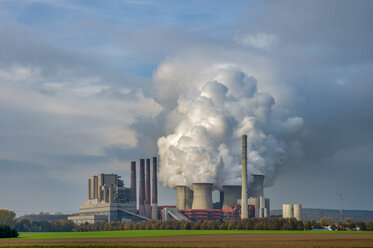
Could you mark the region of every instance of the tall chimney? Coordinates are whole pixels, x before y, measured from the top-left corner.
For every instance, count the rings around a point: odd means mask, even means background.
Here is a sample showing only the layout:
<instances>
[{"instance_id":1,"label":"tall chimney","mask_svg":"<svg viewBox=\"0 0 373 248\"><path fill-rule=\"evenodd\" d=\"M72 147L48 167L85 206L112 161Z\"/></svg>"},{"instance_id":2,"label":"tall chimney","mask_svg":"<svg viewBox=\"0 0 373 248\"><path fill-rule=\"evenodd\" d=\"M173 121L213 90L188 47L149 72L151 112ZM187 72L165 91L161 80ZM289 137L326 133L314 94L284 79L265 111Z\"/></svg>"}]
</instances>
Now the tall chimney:
<instances>
[{"instance_id":1,"label":"tall chimney","mask_svg":"<svg viewBox=\"0 0 373 248\"><path fill-rule=\"evenodd\" d=\"M91 179L88 179L88 199L91 200L92 198L92 183Z\"/></svg>"},{"instance_id":2,"label":"tall chimney","mask_svg":"<svg viewBox=\"0 0 373 248\"><path fill-rule=\"evenodd\" d=\"M242 181L241 200L241 219L249 218L248 217L248 204L247 185L247 135L242 135Z\"/></svg>"},{"instance_id":3,"label":"tall chimney","mask_svg":"<svg viewBox=\"0 0 373 248\"><path fill-rule=\"evenodd\" d=\"M131 161L131 200L134 204L135 202L135 208L137 208L137 201L136 192L137 194L136 185L136 161Z\"/></svg>"},{"instance_id":4,"label":"tall chimney","mask_svg":"<svg viewBox=\"0 0 373 248\"><path fill-rule=\"evenodd\" d=\"M145 213L144 208L145 189L145 159L140 159L140 177L139 182L140 180L139 189L139 213L144 216Z\"/></svg>"},{"instance_id":5,"label":"tall chimney","mask_svg":"<svg viewBox=\"0 0 373 248\"><path fill-rule=\"evenodd\" d=\"M158 199L157 180L157 157L153 157L153 164L152 183L152 203L151 210L152 216L151 216L153 220L157 220L158 218Z\"/></svg>"},{"instance_id":6,"label":"tall chimney","mask_svg":"<svg viewBox=\"0 0 373 248\"><path fill-rule=\"evenodd\" d=\"M150 159L146 159L146 165L145 182L145 216L149 218L151 218L151 213L150 196L151 187L150 182L150 168L151 164L150 163Z\"/></svg>"}]
</instances>

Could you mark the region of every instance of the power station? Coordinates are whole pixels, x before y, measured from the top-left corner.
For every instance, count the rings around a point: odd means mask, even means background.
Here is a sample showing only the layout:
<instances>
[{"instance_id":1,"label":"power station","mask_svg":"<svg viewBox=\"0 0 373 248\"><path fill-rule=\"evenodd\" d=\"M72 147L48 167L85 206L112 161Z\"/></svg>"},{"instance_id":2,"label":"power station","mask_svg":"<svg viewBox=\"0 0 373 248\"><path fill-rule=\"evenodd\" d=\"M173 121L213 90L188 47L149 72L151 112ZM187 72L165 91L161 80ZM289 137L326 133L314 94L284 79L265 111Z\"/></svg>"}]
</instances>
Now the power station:
<instances>
[{"instance_id":1,"label":"power station","mask_svg":"<svg viewBox=\"0 0 373 248\"><path fill-rule=\"evenodd\" d=\"M80 213L67 218L78 224L85 223L94 223L102 221L108 222L113 221L139 221L152 219L155 220L166 220L171 218L184 221L211 220L235 220L255 217L260 218L270 216L270 200L264 197L263 182L264 184L264 175L255 174L250 178L251 183L248 185L247 170L247 135L242 135L242 181L241 185L223 185L220 190L220 197L219 201L214 203L212 198L213 184L205 182L196 182L192 184L192 188L185 185L176 185L177 195L176 205L158 206L157 169L157 157L153 157L152 166L151 165L151 159L139 159L139 166L138 185L137 182L137 170L136 161L131 161L131 172L130 187L126 187L124 182L117 174L101 174L93 176L88 180L88 198L80 208ZM292 205L288 204L283 204L283 218L294 217L301 220L301 204Z\"/></svg>"}]
</instances>

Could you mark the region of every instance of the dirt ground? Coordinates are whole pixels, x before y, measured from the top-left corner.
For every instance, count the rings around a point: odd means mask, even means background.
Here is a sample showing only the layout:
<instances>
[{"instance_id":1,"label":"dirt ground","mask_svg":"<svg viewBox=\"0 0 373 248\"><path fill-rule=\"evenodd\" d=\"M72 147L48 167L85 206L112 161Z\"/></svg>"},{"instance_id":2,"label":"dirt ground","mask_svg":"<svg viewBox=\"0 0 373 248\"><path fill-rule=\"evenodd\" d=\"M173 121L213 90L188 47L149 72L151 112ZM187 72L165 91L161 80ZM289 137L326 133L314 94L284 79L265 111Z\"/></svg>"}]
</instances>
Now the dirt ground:
<instances>
[{"instance_id":1,"label":"dirt ground","mask_svg":"<svg viewBox=\"0 0 373 248\"><path fill-rule=\"evenodd\" d=\"M266 247L282 247L287 248L300 247L373 247L373 234L338 234L251 234L219 235L174 236L166 237L149 237L127 238L101 238L79 239L59 239L27 240L0 240L0 246L39 245L44 246L53 245L105 246L141 246L188 247Z\"/></svg>"}]
</instances>

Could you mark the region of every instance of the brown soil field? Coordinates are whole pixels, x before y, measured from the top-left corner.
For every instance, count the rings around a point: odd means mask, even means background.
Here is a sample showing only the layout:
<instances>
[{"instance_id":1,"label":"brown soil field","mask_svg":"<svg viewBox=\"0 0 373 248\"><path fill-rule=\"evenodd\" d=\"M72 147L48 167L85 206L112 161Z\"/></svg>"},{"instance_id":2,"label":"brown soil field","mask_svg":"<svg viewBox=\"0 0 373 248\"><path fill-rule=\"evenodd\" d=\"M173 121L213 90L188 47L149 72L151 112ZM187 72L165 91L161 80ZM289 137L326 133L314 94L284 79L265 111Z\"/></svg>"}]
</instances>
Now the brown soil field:
<instances>
[{"instance_id":1,"label":"brown soil field","mask_svg":"<svg viewBox=\"0 0 373 248\"><path fill-rule=\"evenodd\" d=\"M184 236L156 237L120 238L101 238L79 239L63 239L21 240L4 240L0 241L0 246L15 246L36 245L43 246L60 245L67 246L71 245L78 246L143 246L154 247L158 246L169 247L255 247L278 247L291 248L295 247L299 248L306 247L373 247L373 234L238 234L232 235L228 234L226 235L206 235Z\"/></svg>"}]
</instances>

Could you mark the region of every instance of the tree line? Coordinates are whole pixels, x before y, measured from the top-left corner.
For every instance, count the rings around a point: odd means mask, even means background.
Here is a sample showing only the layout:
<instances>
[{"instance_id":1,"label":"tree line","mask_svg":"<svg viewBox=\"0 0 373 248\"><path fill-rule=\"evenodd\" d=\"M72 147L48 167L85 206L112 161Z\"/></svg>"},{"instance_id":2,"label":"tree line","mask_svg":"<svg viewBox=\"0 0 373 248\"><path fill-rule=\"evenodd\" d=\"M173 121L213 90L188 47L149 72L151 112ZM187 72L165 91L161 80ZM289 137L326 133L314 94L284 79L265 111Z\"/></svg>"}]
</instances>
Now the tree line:
<instances>
[{"instance_id":1,"label":"tree line","mask_svg":"<svg viewBox=\"0 0 373 248\"><path fill-rule=\"evenodd\" d=\"M30 221L26 219L18 222L15 226L16 229L21 232L63 232L76 231L80 232L97 231L126 230L305 230L320 229L324 228L321 224L315 221L298 221L294 218L267 217L269 218L251 218L243 220L233 221L226 221L220 220L216 221L208 220L202 220L195 222L178 221L173 219L165 221L155 220L142 221L137 223L133 222L101 222L93 224L88 223L77 225L68 220L50 221ZM360 230L366 230L373 231L373 222L360 222L358 223L353 222L349 223L335 223L331 224L331 230L356 230L356 227L360 227Z\"/></svg>"},{"instance_id":2,"label":"tree line","mask_svg":"<svg viewBox=\"0 0 373 248\"><path fill-rule=\"evenodd\" d=\"M32 221L25 219L15 220L15 212L7 210L0 210L0 225L4 225L4 233L10 233L12 228L20 232L61 232L80 231L84 232L89 231L129 230L304 230L321 229L328 225L333 230L362 230L373 231L373 222L353 222L350 218L346 218L343 222L336 222L333 218L327 217L321 218L320 222L312 221L299 221L294 218L268 217L269 218L252 218L234 221L226 221L220 220L216 221L208 220L202 220L195 222L189 222L173 220L161 221L148 220L137 223L133 222L108 222L110 223L101 222L94 224L87 223L78 225L69 220L37 221Z\"/></svg>"}]
</instances>

